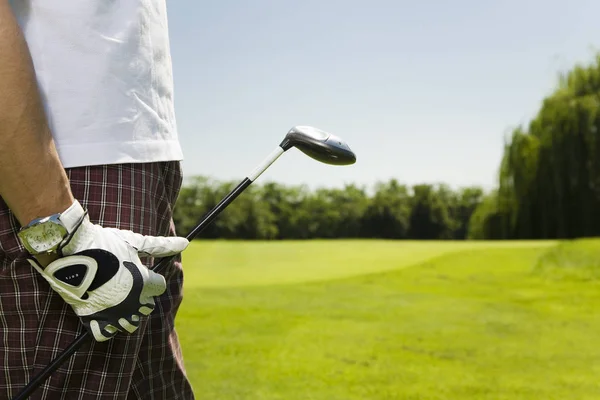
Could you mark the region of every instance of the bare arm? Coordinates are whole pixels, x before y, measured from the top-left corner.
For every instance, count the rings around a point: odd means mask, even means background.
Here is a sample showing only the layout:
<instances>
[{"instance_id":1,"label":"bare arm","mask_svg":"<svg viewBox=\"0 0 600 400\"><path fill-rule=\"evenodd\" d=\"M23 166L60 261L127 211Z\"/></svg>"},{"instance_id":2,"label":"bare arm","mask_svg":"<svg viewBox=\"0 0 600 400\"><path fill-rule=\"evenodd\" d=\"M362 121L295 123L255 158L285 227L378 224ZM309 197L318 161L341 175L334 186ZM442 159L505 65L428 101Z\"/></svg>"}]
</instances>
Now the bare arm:
<instances>
[{"instance_id":1,"label":"bare arm","mask_svg":"<svg viewBox=\"0 0 600 400\"><path fill-rule=\"evenodd\" d=\"M58 156L46 119L28 47L7 0L0 0L0 194L21 224L25 225L35 218L43 217L66 210L74 200L70 189L69 182Z\"/></svg>"}]
</instances>

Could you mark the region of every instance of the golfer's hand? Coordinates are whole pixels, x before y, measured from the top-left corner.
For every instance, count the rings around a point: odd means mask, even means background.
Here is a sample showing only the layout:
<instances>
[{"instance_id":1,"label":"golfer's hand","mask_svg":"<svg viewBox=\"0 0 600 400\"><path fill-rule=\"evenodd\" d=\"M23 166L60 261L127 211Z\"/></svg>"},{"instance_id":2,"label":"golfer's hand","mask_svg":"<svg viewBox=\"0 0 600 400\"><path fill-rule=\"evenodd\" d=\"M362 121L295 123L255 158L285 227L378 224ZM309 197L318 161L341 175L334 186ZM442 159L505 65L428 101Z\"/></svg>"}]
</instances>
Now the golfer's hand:
<instances>
[{"instance_id":1,"label":"golfer's hand","mask_svg":"<svg viewBox=\"0 0 600 400\"><path fill-rule=\"evenodd\" d=\"M180 253L189 245L188 239L178 237L159 237L145 236L129 231L103 227L91 223L87 214L84 220L71 239L62 249L62 257L50 263L44 269L36 259L29 259L30 264L46 279L51 286L73 309L95 340L100 342L108 340L121 331L132 333L138 329L141 318L150 314L155 308L154 296L163 294L167 286L164 277L152 271L142 264L139 255L143 254L156 257L164 257Z\"/></svg>"}]
</instances>

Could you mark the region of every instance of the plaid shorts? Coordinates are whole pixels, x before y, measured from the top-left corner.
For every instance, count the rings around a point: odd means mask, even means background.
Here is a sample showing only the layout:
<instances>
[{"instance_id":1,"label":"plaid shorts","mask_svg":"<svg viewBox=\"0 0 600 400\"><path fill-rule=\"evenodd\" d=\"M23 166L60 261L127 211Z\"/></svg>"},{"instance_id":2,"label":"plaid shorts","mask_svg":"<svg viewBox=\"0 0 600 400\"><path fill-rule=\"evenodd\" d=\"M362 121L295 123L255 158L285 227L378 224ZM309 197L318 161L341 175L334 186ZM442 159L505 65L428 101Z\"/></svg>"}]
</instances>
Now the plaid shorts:
<instances>
[{"instance_id":1,"label":"plaid shorts","mask_svg":"<svg viewBox=\"0 0 600 400\"><path fill-rule=\"evenodd\" d=\"M109 341L100 343L90 339L39 387L30 399L115 399L124 400L143 399L186 400L195 398L186 376L174 321L182 299L183 273L179 256L163 273L167 282L167 291L157 299L156 310L148 317L143 319L139 329L133 334L120 333ZM47 283L25 260L25 253L16 236L17 221L0 197L0 399L9 399L14 396L53 359L83 332L84 328L70 307L51 289ZM176 235L172 217L173 207L182 183L182 174L179 162L82 167L67 170L74 196L88 209L91 220L103 226L130 230L146 235ZM149 268L154 260L145 256L142 260Z\"/></svg>"}]
</instances>

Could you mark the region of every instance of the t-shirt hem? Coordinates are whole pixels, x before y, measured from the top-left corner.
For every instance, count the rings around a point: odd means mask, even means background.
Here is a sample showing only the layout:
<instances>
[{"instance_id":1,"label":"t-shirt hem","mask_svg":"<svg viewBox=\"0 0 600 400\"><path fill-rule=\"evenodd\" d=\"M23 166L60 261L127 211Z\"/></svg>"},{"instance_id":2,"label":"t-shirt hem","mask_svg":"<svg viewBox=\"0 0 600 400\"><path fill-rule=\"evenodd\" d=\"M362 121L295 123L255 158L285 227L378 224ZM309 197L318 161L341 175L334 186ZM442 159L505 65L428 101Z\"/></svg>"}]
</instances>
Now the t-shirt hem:
<instances>
[{"instance_id":1,"label":"t-shirt hem","mask_svg":"<svg viewBox=\"0 0 600 400\"><path fill-rule=\"evenodd\" d=\"M107 165L137 163L166 162L171 161L183 161L184 158L181 146L178 140L161 140L156 141L105 143L90 143L74 145L57 145L57 151L62 164L64 168L72 168L88 166Z\"/></svg>"}]
</instances>

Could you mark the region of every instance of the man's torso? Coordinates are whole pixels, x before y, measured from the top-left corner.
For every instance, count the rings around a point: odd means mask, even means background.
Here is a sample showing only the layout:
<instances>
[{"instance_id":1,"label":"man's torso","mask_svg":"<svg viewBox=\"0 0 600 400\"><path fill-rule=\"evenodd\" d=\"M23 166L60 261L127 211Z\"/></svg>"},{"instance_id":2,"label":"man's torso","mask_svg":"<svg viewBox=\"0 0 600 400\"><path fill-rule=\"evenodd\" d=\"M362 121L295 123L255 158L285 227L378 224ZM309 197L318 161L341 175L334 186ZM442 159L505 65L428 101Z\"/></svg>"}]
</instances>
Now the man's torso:
<instances>
[{"instance_id":1,"label":"man's torso","mask_svg":"<svg viewBox=\"0 0 600 400\"><path fill-rule=\"evenodd\" d=\"M173 83L166 10L166 2L162 0L104 0L100 1L78 0L12 0L11 4L29 45L52 132L63 165L67 168L88 165L181 160L183 156L177 136L173 99Z\"/></svg>"}]
</instances>

